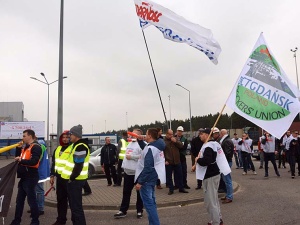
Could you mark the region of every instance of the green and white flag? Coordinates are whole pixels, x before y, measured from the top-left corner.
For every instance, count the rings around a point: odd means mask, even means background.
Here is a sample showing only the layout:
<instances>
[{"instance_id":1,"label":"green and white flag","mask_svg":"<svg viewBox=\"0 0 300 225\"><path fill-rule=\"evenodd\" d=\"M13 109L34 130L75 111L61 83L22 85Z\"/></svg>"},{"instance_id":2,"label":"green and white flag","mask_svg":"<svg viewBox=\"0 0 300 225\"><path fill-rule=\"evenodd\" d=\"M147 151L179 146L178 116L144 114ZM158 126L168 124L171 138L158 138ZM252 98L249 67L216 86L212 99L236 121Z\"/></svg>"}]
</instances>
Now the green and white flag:
<instances>
[{"instance_id":1,"label":"green and white flag","mask_svg":"<svg viewBox=\"0 0 300 225\"><path fill-rule=\"evenodd\" d=\"M279 139L289 128L295 117L300 112L300 103L298 99L300 93L296 86L288 79L285 73L275 59L272 53L268 47L264 39L263 34L261 34L236 83L226 103L230 108L243 117L254 123L270 133Z\"/></svg>"}]
</instances>

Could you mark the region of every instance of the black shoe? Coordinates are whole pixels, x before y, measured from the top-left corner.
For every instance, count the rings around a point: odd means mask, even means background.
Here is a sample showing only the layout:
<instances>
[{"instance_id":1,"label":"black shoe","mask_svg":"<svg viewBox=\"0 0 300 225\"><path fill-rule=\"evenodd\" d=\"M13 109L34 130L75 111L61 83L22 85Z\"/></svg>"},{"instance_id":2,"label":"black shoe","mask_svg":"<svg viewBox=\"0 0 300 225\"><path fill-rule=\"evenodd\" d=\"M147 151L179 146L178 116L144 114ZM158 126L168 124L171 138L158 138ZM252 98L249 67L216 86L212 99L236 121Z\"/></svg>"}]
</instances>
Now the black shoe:
<instances>
[{"instance_id":1,"label":"black shoe","mask_svg":"<svg viewBox=\"0 0 300 225\"><path fill-rule=\"evenodd\" d=\"M178 191L181 193L190 193L184 189L182 189Z\"/></svg>"},{"instance_id":2,"label":"black shoe","mask_svg":"<svg viewBox=\"0 0 300 225\"><path fill-rule=\"evenodd\" d=\"M278 177L280 177L280 175L278 171L275 172Z\"/></svg>"},{"instance_id":3,"label":"black shoe","mask_svg":"<svg viewBox=\"0 0 300 225\"><path fill-rule=\"evenodd\" d=\"M114 214L114 218L117 219L118 219L126 217L126 214L121 211L117 212L119 213Z\"/></svg>"},{"instance_id":4,"label":"black shoe","mask_svg":"<svg viewBox=\"0 0 300 225\"><path fill-rule=\"evenodd\" d=\"M81 195L84 196L86 196L92 194L92 192L85 192Z\"/></svg>"},{"instance_id":5,"label":"black shoe","mask_svg":"<svg viewBox=\"0 0 300 225\"><path fill-rule=\"evenodd\" d=\"M263 169L263 166L260 166L259 169Z\"/></svg>"},{"instance_id":6,"label":"black shoe","mask_svg":"<svg viewBox=\"0 0 300 225\"><path fill-rule=\"evenodd\" d=\"M174 191L169 190L168 195L172 195L174 192Z\"/></svg>"},{"instance_id":7,"label":"black shoe","mask_svg":"<svg viewBox=\"0 0 300 225\"><path fill-rule=\"evenodd\" d=\"M265 174L264 178L265 176L267 179L268 175L269 174Z\"/></svg>"},{"instance_id":8,"label":"black shoe","mask_svg":"<svg viewBox=\"0 0 300 225\"><path fill-rule=\"evenodd\" d=\"M119 184L114 184L113 187L122 186Z\"/></svg>"},{"instance_id":9,"label":"black shoe","mask_svg":"<svg viewBox=\"0 0 300 225\"><path fill-rule=\"evenodd\" d=\"M174 190L177 190L179 188L176 186L174 186Z\"/></svg>"},{"instance_id":10,"label":"black shoe","mask_svg":"<svg viewBox=\"0 0 300 225\"><path fill-rule=\"evenodd\" d=\"M219 188L218 193L226 193L225 190L221 189L220 190Z\"/></svg>"},{"instance_id":11,"label":"black shoe","mask_svg":"<svg viewBox=\"0 0 300 225\"><path fill-rule=\"evenodd\" d=\"M39 211L39 215L44 215L44 211ZM30 211L29 209L27 212ZM30 216L31 218L31 215Z\"/></svg>"},{"instance_id":12,"label":"black shoe","mask_svg":"<svg viewBox=\"0 0 300 225\"><path fill-rule=\"evenodd\" d=\"M198 186L194 189L197 190L199 190L203 187L199 186Z\"/></svg>"},{"instance_id":13,"label":"black shoe","mask_svg":"<svg viewBox=\"0 0 300 225\"><path fill-rule=\"evenodd\" d=\"M187 185L185 185L184 188L187 189L192 189Z\"/></svg>"},{"instance_id":14,"label":"black shoe","mask_svg":"<svg viewBox=\"0 0 300 225\"><path fill-rule=\"evenodd\" d=\"M65 225L67 223L61 223L57 221L51 225Z\"/></svg>"}]
</instances>

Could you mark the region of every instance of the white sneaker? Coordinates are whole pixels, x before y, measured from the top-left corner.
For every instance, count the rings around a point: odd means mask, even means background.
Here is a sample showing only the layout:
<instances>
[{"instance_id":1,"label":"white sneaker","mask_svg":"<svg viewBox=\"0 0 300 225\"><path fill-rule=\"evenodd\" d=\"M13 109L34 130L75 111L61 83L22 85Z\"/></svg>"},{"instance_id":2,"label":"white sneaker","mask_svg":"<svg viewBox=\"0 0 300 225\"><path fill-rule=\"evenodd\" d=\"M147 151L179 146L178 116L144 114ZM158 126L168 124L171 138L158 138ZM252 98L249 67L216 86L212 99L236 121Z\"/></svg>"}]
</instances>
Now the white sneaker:
<instances>
[{"instance_id":1,"label":"white sneaker","mask_svg":"<svg viewBox=\"0 0 300 225\"><path fill-rule=\"evenodd\" d=\"M143 214L140 212L137 213L137 218L140 219L143 217Z\"/></svg>"},{"instance_id":2,"label":"white sneaker","mask_svg":"<svg viewBox=\"0 0 300 225\"><path fill-rule=\"evenodd\" d=\"M257 175L257 172L255 171L253 171L253 175Z\"/></svg>"},{"instance_id":3,"label":"white sneaker","mask_svg":"<svg viewBox=\"0 0 300 225\"><path fill-rule=\"evenodd\" d=\"M243 172L242 175L247 175L247 173L245 172Z\"/></svg>"}]
</instances>

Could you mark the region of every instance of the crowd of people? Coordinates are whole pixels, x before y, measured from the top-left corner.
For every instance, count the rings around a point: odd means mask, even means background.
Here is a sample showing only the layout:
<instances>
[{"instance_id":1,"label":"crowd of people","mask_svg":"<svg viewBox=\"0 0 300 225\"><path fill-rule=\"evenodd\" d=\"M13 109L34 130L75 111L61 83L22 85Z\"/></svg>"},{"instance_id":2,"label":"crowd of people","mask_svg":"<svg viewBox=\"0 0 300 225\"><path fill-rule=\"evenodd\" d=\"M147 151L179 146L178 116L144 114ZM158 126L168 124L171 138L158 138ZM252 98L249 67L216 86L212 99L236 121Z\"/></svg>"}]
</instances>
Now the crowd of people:
<instances>
[{"instance_id":1,"label":"crowd of people","mask_svg":"<svg viewBox=\"0 0 300 225\"><path fill-rule=\"evenodd\" d=\"M149 128L144 136L142 130L136 128L129 134L124 132L117 147L110 143L110 137L105 137L105 144L101 150L101 165L106 177L108 186L123 186L123 193L119 210L113 217L117 219L126 217L129 208L132 189L136 188L136 218L142 219L144 207L148 215L149 225L160 225L155 198L155 188L162 189L162 184L166 184L168 195L173 195L178 188L179 193L188 193L189 185L188 186L186 153L188 142L187 138L183 135L184 130L182 126L178 126L175 136L169 128L163 138L161 128ZM51 187L56 183L57 211L57 218L53 225L66 225L68 205L70 207L72 224L86 225L82 201L82 195L90 195L92 191L87 181L90 149L88 145L88 140L82 138L82 126L78 125L60 134L59 145L53 153L51 169L44 141L38 141L33 130L24 130L23 135L23 140L17 149L15 159L18 164L17 174L20 179L18 186L18 192L16 202L15 217L10 225L20 225L26 197L30 207L31 219L31 225L39 225L39 215L44 215L44 182L50 180ZM226 129L215 128L199 128L199 135L190 141L191 148L192 172L196 171L197 186L196 190L203 189L205 206L208 212L209 220L208 224L222 225L223 221L219 203L218 194L224 192L225 196L221 198L223 204L233 203L233 187L231 173L234 158L236 169L242 169L245 177L251 170L253 175L257 174L251 155L253 151L253 141L245 131L240 138L236 132L231 139ZM266 131L259 139L258 146L260 157L260 169L264 169L264 177L269 178L269 161L272 163L276 176L280 177L279 168L285 168L288 163L292 180L296 175L296 164L298 164L298 176L300 176L300 139L297 131L288 131L281 139L277 139ZM278 166L276 162L276 156L278 160Z\"/></svg>"}]
</instances>

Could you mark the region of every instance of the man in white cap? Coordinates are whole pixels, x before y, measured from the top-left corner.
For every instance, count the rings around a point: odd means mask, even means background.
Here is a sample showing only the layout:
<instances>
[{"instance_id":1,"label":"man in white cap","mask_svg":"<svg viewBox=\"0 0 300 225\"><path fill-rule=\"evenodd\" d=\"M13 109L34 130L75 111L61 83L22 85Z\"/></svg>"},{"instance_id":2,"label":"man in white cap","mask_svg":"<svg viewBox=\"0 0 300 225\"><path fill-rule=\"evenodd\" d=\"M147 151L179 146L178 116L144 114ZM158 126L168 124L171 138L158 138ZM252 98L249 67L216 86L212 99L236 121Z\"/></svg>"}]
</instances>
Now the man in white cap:
<instances>
[{"instance_id":1,"label":"man in white cap","mask_svg":"<svg viewBox=\"0 0 300 225\"><path fill-rule=\"evenodd\" d=\"M86 225L85 217L82 205L82 189L85 184L88 177L88 167L89 163L90 151L88 145L88 139L82 139L82 125L78 125L70 128L70 141L73 143L71 147L71 152L69 156L66 164L62 172L61 177L64 179L68 180L67 190L69 198L69 205L72 213L71 218L73 225Z\"/></svg>"},{"instance_id":2,"label":"man in white cap","mask_svg":"<svg viewBox=\"0 0 300 225\"><path fill-rule=\"evenodd\" d=\"M188 141L183 135L184 128L181 126L180 125L177 129L177 132L175 136L179 142L180 141L183 145L183 147L178 149L180 150L180 159L182 171L182 175L183 183L185 189L190 189L190 188L187 183L187 169L186 156L186 152L188 144ZM174 174L175 186L179 187L178 186L178 181L176 175L178 174Z\"/></svg>"}]
</instances>

